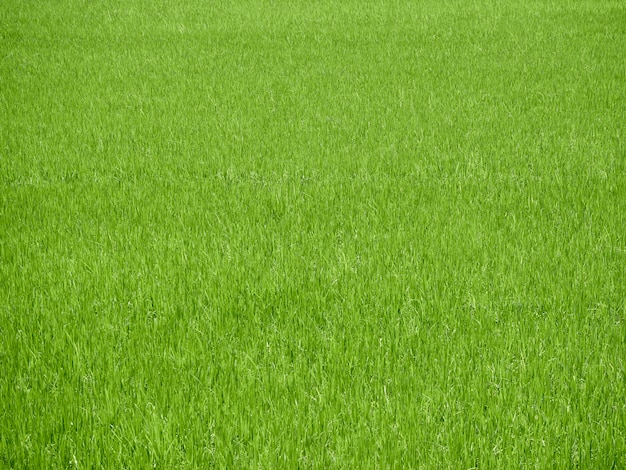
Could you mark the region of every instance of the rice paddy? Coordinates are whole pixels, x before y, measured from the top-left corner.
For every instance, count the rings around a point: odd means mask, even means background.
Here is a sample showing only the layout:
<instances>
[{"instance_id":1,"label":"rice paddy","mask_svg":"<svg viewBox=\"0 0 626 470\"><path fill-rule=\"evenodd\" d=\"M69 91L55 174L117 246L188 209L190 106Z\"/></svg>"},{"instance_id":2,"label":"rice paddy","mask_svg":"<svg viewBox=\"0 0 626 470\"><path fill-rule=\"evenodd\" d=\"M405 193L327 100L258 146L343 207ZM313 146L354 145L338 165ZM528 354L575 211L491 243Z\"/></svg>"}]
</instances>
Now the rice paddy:
<instances>
[{"instance_id":1,"label":"rice paddy","mask_svg":"<svg viewBox=\"0 0 626 470\"><path fill-rule=\"evenodd\" d=\"M203 0L5 1L0 6L0 468L626 468L626 4L614 1L336 1Z\"/></svg>"}]
</instances>

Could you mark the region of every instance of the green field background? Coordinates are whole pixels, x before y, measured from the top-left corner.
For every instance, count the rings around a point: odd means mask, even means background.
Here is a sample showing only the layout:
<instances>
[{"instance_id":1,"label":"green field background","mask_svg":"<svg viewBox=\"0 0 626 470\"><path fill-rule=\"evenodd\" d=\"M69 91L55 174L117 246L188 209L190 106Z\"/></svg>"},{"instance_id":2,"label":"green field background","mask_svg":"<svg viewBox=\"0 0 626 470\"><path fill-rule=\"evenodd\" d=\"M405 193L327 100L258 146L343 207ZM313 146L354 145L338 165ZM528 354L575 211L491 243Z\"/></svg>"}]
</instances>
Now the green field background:
<instances>
[{"instance_id":1,"label":"green field background","mask_svg":"<svg viewBox=\"0 0 626 470\"><path fill-rule=\"evenodd\" d=\"M0 3L0 468L626 468L626 3L606 0L283 1L5 0Z\"/></svg>"}]
</instances>

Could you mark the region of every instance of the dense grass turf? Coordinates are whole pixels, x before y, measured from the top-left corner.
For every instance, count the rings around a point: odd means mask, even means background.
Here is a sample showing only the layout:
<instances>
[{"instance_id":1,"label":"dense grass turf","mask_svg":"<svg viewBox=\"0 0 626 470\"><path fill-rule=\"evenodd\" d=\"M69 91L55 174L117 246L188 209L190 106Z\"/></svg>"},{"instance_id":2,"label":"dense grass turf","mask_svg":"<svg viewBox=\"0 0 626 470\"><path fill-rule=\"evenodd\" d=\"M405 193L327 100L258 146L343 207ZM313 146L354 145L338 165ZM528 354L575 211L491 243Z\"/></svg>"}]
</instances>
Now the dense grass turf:
<instances>
[{"instance_id":1,"label":"dense grass turf","mask_svg":"<svg viewBox=\"0 0 626 470\"><path fill-rule=\"evenodd\" d=\"M261 1L2 1L0 8L0 467L227 467L605 468L626 466L626 5L620 1Z\"/></svg>"}]
</instances>

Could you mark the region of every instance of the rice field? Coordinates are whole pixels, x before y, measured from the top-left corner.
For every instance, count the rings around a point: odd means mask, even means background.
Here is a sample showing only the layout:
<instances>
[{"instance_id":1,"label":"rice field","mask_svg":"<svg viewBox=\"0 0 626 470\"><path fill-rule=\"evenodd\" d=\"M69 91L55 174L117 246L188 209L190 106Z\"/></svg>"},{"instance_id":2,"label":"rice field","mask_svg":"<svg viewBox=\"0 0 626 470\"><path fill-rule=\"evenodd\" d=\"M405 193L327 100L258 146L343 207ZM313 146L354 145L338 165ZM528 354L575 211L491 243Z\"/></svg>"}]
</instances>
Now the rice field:
<instances>
[{"instance_id":1,"label":"rice field","mask_svg":"<svg viewBox=\"0 0 626 470\"><path fill-rule=\"evenodd\" d=\"M626 468L626 3L607 0L389 0L235 0L106 0L7 0L0 3L0 468Z\"/></svg>"}]
</instances>

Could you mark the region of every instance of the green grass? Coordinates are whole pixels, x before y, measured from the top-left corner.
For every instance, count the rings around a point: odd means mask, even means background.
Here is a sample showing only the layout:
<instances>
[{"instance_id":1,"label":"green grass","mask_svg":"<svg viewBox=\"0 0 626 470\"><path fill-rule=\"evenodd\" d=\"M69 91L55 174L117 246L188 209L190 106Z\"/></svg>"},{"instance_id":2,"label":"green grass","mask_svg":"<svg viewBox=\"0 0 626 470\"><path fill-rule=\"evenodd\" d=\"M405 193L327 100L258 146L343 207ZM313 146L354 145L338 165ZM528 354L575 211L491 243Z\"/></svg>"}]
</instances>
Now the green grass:
<instances>
[{"instance_id":1,"label":"green grass","mask_svg":"<svg viewBox=\"0 0 626 470\"><path fill-rule=\"evenodd\" d=\"M0 467L5 468L310 468L625 468L626 462L626 5L620 1L271 1L6 1L0 4Z\"/></svg>"}]
</instances>

